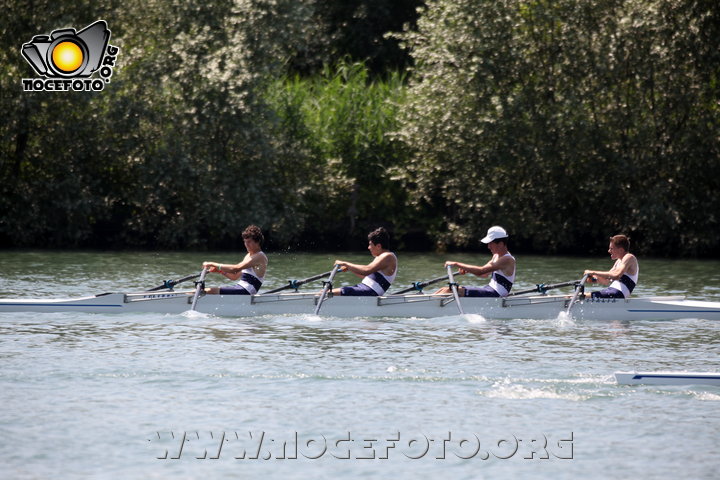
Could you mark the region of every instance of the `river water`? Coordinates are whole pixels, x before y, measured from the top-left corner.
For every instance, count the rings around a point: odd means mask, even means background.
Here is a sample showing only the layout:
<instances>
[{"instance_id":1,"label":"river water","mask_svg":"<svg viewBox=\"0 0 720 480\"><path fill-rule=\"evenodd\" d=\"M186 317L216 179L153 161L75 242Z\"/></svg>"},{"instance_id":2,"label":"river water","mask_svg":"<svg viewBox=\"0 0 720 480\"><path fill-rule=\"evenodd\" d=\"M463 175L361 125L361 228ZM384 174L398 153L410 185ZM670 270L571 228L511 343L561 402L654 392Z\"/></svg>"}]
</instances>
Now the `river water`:
<instances>
[{"instance_id":1,"label":"river water","mask_svg":"<svg viewBox=\"0 0 720 480\"><path fill-rule=\"evenodd\" d=\"M322 318L301 315L248 318L153 314L1 313L0 318L0 474L2 478L25 479L277 478L499 478L716 478L720 445L720 386L618 386L613 371L654 370L720 371L720 323L703 320L617 322L508 320L497 321L450 317L435 319L393 318ZM145 289L198 271L202 260L239 261L238 253L155 253L0 252L0 297L59 297ZM641 259L641 275L636 295L685 294L694 299L720 300L720 262ZM583 268L610 268L608 257L578 258L519 256L516 289L580 278ZM271 254L266 289L329 270L335 258L367 263L368 253L324 254ZM484 264L488 255L401 254L397 286L442 275L445 258ZM340 284L356 284L353 275L341 274Z\"/></svg>"}]
</instances>

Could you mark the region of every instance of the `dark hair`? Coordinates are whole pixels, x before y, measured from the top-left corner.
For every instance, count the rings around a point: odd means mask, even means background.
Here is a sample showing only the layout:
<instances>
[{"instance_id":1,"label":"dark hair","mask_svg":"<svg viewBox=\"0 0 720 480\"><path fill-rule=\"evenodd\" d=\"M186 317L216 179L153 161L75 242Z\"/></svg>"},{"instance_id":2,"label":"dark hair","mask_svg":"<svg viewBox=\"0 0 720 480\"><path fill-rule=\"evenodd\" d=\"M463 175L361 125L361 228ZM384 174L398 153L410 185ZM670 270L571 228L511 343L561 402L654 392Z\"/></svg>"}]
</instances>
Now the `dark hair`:
<instances>
[{"instance_id":1,"label":"dark hair","mask_svg":"<svg viewBox=\"0 0 720 480\"><path fill-rule=\"evenodd\" d=\"M630 238L624 235L616 235L611 237L610 236L610 240L613 245L617 247L622 248L628 253L630 249Z\"/></svg>"},{"instance_id":2,"label":"dark hair","mask_svg":"<svg viewBox=\"0 0 720 480\"><path fill-rule=\"evenodd\" d=\"M383 248L389 250L390 246L390 236L386 229L382 227L379 227L368 235L368 240L376 245L381 244Z\"/></svg>"},{"instance_id":3,"label":"dark hair","mask_svg":"<svg viewBox=\"0 0 720 480\"><path fill-rule=\"evenodd\" d=\"M506 246L507 248L508 242L508 237L501 237L503 238L498 238L491 241L491 243L496 243L496 244L500 243L504 243Z\"/></svg>"},{"instance_id":4,"label":"dark hair","mask_svg":"<svg viewBox=\"0 0 720 480\"><path fill-rule=\"evenodd\" d=\"M264 237L260 228L254 225L249 225L242 233L242 239L251 239L258 243L258 244L262 244L264 240Z\"/></svg>"}]
</instances>

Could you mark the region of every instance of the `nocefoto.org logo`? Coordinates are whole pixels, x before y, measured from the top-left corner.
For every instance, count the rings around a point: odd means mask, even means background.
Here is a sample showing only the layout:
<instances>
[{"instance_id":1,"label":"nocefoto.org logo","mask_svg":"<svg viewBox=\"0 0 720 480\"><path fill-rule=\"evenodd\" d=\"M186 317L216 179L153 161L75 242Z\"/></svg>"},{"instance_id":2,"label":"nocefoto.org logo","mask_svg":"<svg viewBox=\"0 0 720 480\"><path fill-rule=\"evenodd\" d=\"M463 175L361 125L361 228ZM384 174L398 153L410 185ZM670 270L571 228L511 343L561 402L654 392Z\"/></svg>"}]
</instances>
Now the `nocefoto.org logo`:
<instances>
[{"instance_id":1,"label":"nocefoto.org logo","mask_svg":"<svg viewBox=\"0 0 720 480\"><path fill-rule=\"evenodd\" d=\"M105 20L99 20L78 32L72 28L55 30L49 35L38 35L33 37L31 41L22 45L21 51L22 55L39 75L45 78L22 78L23 91L102 91L106 83L110 82L119 49L115 46L109 45L110 33ZM100 78L90 78L97 71Z\"/></svg>"}]
</instances>

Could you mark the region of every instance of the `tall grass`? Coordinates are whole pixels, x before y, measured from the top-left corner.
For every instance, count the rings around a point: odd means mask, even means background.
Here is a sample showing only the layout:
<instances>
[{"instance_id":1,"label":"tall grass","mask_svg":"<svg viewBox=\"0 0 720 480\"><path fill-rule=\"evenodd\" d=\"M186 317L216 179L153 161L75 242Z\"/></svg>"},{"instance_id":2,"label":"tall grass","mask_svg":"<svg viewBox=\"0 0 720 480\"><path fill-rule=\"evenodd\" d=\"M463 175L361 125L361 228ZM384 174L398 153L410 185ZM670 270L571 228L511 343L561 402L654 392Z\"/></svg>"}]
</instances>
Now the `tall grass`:
<instances>
[{"instance_id":1,"label":"tall grass","mask_svg":"<svg viewBox=\"0 0 720 480\"><path fill-rule=\"evenodd\" d=\"M397 222L398 206L404 205L404 195L389 177L388 170L403 161L404 151L401 144L393 140L390 134L398 129L398 111L404 100L406 88L403 75L395 72L383 78L372 78L364 64L342 61L336 65L324 67L320 73L312 77L288 76L272 81L266 97L279 119L284 134L292 136L302 145L309 157L309 163L305 168L314 169L318 174L308 181L316 192L321 192L325 202L322 211L315 212L314 222L307 226L310 231L328 230L328 225L336 225L334 233L340 238L361 237L365 229L378 224L392 224Z\"/></svg>"},{"instance_id":2,"label":"tall grass","mask_svg":"<svg viewBox=\"0 0 720 480\"><path fill-rule=\"evenodd\" d=\"M381 164L397 159L397 147L387 135L397 127L397 110L405 95L404 76L396 71L382 79L371 79L365 64L343 61L334 66L325 66L319 74L311 77L287 76L276 80L271 86L268 98L288 131L305 135L315 151L325 159L339 158L350 172L355 163L364 162L360 166L364 169L368 160Z\"/></svg>"}]
</instances>

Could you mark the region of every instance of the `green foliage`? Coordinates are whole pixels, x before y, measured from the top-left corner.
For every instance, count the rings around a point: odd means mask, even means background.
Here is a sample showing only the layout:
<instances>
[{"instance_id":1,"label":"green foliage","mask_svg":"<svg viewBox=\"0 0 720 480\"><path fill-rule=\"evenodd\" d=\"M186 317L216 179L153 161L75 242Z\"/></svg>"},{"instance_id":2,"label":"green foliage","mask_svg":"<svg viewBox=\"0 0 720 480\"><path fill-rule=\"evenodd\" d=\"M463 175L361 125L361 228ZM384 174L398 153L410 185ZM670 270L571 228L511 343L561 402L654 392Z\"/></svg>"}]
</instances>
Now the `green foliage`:
<instances>
[{"instance_id":1,"label":"green foliage","mask_svg":"<svg viewBox=\"0 0 720 480\"><path fill-rule=\"evenodd\" d=\"M141 238L140 243L145 245L153 239L162 245L174 246L231 245L240 243L239 234L247 223L258 223L267 230L278 232L279 240L286 240L297 225L285 225L292 215L286 211L286 203L293 203L293 190L283 169L290 149L283 138L275 135L269 110L260 96L268 75L278 72L281 64L267 60L282 58L310 13L304 5L289 1L278 2L236 1L222 3L176 2L173 14L183 20L164 37L147 38L138 46L139 54L157 56L149 62L151 70L143 69L134 83L142 83L142 77L149 75L161 79L160 84L149 92L147 102L162 101L148 113L157 117L140 131L151 135L141 143L153 149L145 151L133 165L133 175L150 181L135 184L129 196L132 202L133 219L126 230L130 237L150 234L151 238ZM275 189L287 190L285 197L276 195Z\"/></svg>"},{"instance_id":2,"label":"green foliage","mask_svg":"<svg viewBox=\"0 0 720 480\"><path fill-rule=\"evenodd\" d=\"M717 35L719 10L717 3L674 0L604 2L524 0L487 1L441 0L429 2L416 31L402 36L416 61L400 136L414 151L409 166L397 172L417 195L416 209L442 215L443 224L433 232L445 244L469 246L493 223L506 226L521 246L543 251L585 251L592 244L601 249L608 235L624 232L634 238L641 251L661 253L718 253L720 198L717 194L719 185L718 63Z\"/></svg>"},{"instance_id":3,"label":"green foliage","mask_svg":"<svg viewBox=\"0 0 720 480\"><path fill-rule=\"evenodd\" d=\"M287 176L286 168L298 149L275 128L274 117L261 96L269 76L281 73L282 59L289 57L311 28L312 2L236 0L212 3L169 0L129 1L107 11L99 8L91 15L79 3L75 12L47 1L45 17L65 19L51 24L33 22L39 15L20 12L3 31L2 56L14 60L4 64L3 92L10 92L3 102L14 121L2 127L2 220L0 224L0 241L7 245L38 245L55 246L94 245L180 247L236 246L242 243L238 234L247 223L259 223L280 242L287 242L302 226L292 207L303 177ZM79 19L95 19L103 15L114 32L110 42L122 48L113 80L101 95L83 94L23 93L18 87L20 78L31 73L18 54L20 44L33 36L64 26L83 27Z\"/></svg>"},{"instance_id":4,"label":"green foliage","mask_svg":"<svg viewBox=\"0 0 720 480\"><path fill-rule=\"evenodd\" d=\"M274 247L350 247L362 242L368 229L385 223L407 247L413 236L432 240L439 247L477 247L477 240L491 224L503 224L513 236L514 247L544 252L603 252L608 234L628 233L641 253L700 255L720 255L720 4L710 0L613 0L604 2L531 0L361 0L337 3L327 0L146 0L65 2L0 0L6 15L0 26L0 102L5 118L0 124L0 246L200 248L241 248L239 233L249 222L262 226ZM101 18L107 20L120 53L112 80L101 93L22 92L20 80L35 74L20 55L21 44L58 28L80 28ZM414 6L427 3L415 26ZM395 50L400 40L413 62ZM402 74L393 67L410 63L414 66ZM407 22L403 35L386 35Z\"/></svg>"},{"instance_id":5,"label":"green foliage","mask_svg":"<svg viewBox=\"0 0 720 480\"><path fill-rule=\"evenodd\" d=\"M385 80L371 80L364 64L343 62L333 67L326 66L318 76L306 78L297 75L278 79L271 87L268 96L283 123L282 130L293 135L311 155L312 163L305 166L311 174L306 180L305 198L301 210L307 219L305 229L315 246L326 245L351 245L364 239L368 229L381 224L402 223L402 217L396 208L404 203L404 195L389 177L388 171L403 159L402 145L388 137L388 133L398 128L397 111L402 102L405 89L402 76L397 73L390 73Z\"/></svg>"}]
</instances>

